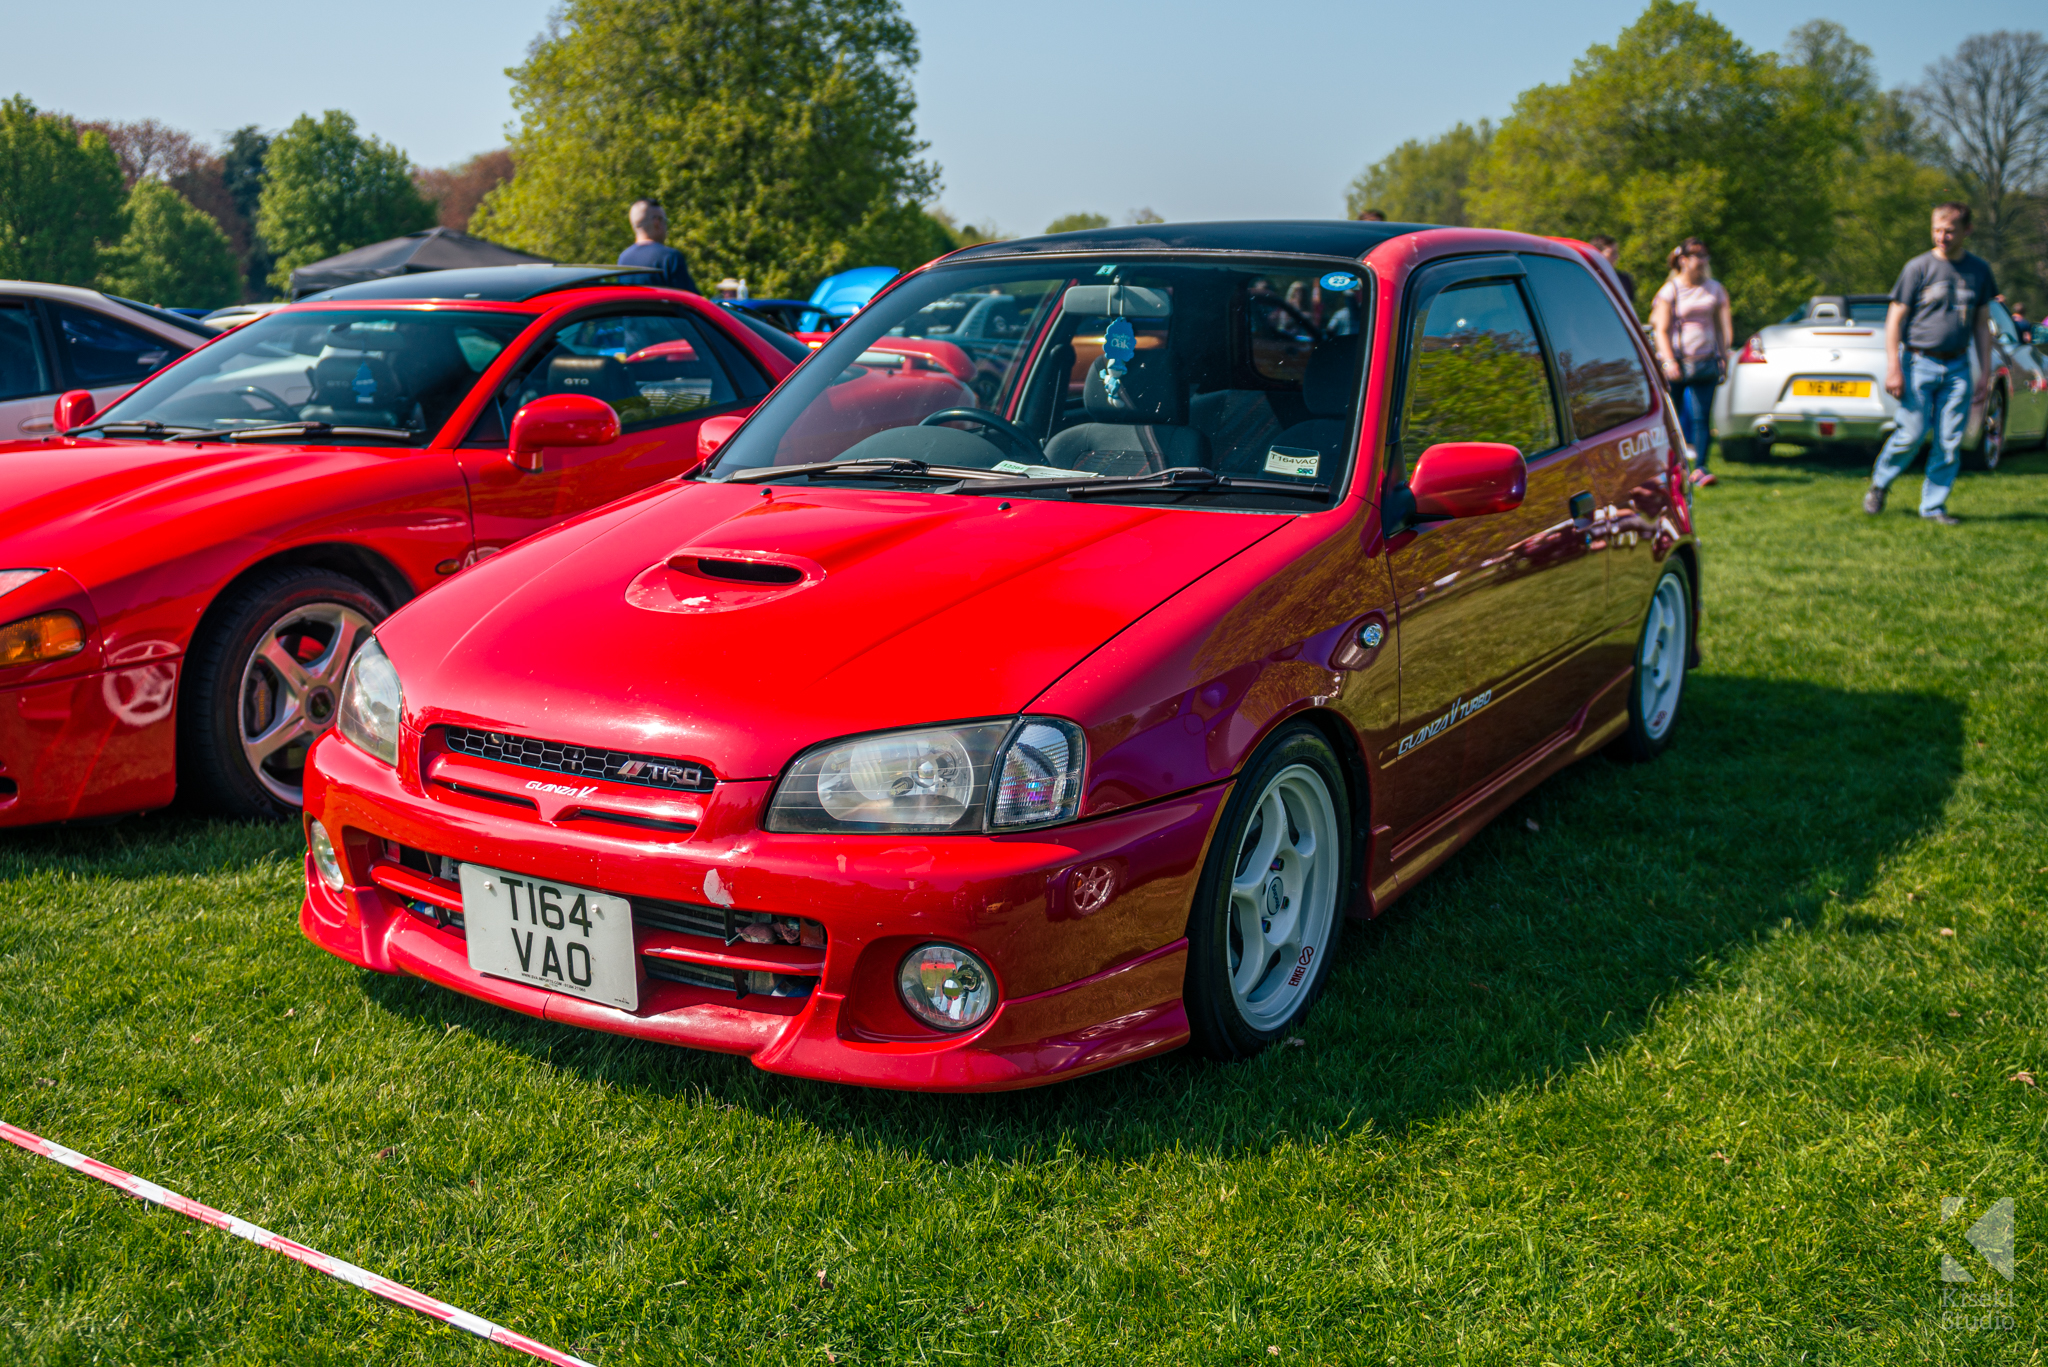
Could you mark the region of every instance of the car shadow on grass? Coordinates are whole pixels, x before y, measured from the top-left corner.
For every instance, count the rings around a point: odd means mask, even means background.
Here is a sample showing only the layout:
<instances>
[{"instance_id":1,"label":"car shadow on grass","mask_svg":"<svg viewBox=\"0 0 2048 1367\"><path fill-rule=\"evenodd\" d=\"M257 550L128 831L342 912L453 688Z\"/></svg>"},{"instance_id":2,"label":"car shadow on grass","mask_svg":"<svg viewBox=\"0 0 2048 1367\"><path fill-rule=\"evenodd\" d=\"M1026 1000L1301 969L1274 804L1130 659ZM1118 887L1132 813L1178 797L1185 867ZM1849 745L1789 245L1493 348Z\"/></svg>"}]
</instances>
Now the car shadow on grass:
<instances>
[{"instance_id":1,"label":"car shadow on grass","mask_svg":"<svg viewBox=\"0 0 2048 1367\"><path fill-rule=\"evenodd\" d=\"M1704 674L1693 677L1677 742L1657 763L1632 767L1597 757L1547 781L1384 916L1348 927L1327 989L1300 1037L1248 1063L1221 1065L1183 1053L1032 1092L960 1097L880 1092L771 1077L738 1060L543 1024L406 980L362 974L363 991L394 1014L442 1029L451 1024L625 1092L739 1109L860 1144L952 1162L1081 1156L1137 1158L1163 1150L1233 1154L1405 1129L1568 1072L1639 1034L1673 993L1735 967L1752 943L1815 924L1831 901L1854 902L1894 853L1935 827L1961 768L1963 707L1928 693L1863 693L1811 684ZM1867 918L1843 930L1862 935L1891 933L1893 923Z\"/></svg>"}]
</instances>

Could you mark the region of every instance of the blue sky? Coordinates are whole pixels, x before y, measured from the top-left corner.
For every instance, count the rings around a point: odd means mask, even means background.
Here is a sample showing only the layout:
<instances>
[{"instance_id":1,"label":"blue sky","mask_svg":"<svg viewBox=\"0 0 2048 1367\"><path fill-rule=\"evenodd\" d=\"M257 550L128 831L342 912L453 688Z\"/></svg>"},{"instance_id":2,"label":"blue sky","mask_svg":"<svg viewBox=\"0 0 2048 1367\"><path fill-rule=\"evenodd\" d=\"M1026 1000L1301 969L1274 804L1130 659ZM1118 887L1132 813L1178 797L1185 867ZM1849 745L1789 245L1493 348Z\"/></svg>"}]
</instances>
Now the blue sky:
<instances>
[{"instance_id":1,"label":"blue sky","mask_svg":"<svg viewBox=\"0 0 2048 1367\"><path fill-rule=\"evenodd\" d=\"M942 204L962 219L1022 234L1073 210L1124 216L1146 206L1171 219L1330 216L1341 212L1347 180L1404 139L1430 135L1456 121L1503 116L1524 87L1564 79L1589 44L1608 41L1642 9L1637 0L1587 0L1568 7L1485 0L1395 6L1308 0L1226 5L1218 0L1033 0L1027 5L904 0L920 33L919 126L945 176ZM158 118L211 139L242 123L279 127L300 113L339 107L425 165L446 165L501 143L512 112L505 73L545 24L554 0L352 0L340 5L253 5L244 0L100 0L84 18L55 4L3 0L0 90L87 118ZM1770 49L1807 18L1835 18L1872 49L1886 84L1910 83L1967 34L2026 24L2027 7L1972 0L1804 8L1763 0L1707 5L1747 43Z\"/></svg>"}]
</instances>

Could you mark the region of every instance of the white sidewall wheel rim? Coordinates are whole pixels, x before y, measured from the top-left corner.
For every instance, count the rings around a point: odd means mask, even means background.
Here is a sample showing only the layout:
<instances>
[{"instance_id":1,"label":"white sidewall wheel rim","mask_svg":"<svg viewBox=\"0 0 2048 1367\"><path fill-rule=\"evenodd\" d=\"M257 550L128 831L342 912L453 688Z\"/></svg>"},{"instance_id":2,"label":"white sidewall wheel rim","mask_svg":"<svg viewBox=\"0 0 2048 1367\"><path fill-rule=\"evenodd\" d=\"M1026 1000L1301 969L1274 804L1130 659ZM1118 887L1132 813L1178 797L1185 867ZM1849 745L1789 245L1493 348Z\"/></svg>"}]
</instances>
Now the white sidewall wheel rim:
<instances>
[{"instance_id":1,"label":"white sidewall wheel rim","mask_svg":"<svg viewBox=\"0 0 2048 1367\"><path fill-rule=\"evenodd\" d=\"M304 751L296 746L310 743L333 725L340 704L342 685L350 658L369 637L374 622L359 610L338 602L317 602L296 607L278 617L258 637L240 671L235 699L235 727L243 758L255 779L272 798L295 809L303 803L302 779ZM309 637L319 641L322 649L310 659L300 659L285 642ZM297 754L296 767L286 757Z\"/></svg>"},{"instance_id":2,"label":"white sidewall wheel rim","mask_svg":"<svg viewBox=\"0 0 2048 1367\"><path fill-rule=\"evenodd\" d=\"M1225 978L1241 1019L1254 1030L1269 1032L1282 1028L1302 1007L1319 975L1337 910L1342 856L1335 805L1326 778L1313 767L1295 763L1275 774L1258 797L1229 869L1225 926L1220 945Z\"/></svg>"},{"instance_id":3,"label":"white sidewall wheel rim","mask_svg":"<svg viewBox=\"0 0 2048 1367\"><path fill-rule=\"evenodd\" d=\"M1636 663L1637 711L1646 737L1653 742L1663 741L1674 723L1686 673L1686 658L1690 645L1689 602L1680 576L1669 572L1662 577L1652 599Z\"/></svg>"}]
</instances>

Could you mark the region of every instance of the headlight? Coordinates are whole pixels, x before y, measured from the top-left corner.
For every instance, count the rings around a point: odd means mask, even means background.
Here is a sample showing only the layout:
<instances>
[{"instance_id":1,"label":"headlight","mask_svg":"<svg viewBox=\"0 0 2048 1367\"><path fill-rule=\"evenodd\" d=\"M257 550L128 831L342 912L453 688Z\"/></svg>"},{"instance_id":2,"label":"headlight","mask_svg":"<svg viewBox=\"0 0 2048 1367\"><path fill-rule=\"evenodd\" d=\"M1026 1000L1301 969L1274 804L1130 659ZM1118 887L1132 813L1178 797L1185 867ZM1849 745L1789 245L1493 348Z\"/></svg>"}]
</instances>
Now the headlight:
<instances>
[{"instance_id":1,"label":"headlight","mask_svg":"<svg viewBox=\"0 0 2048 1367\"><path fill-rule=\"evenodd\" d=\"M39 614L0 627L0 667L10 667L59 659L80 653L86 648L85 630L80 618L68 611L53 611Z\"/></svg>"},{"instance_id":2,"label":"headlight","mask_svg":"<svg viewBox=\"0 0 2048 1367\"><path fill-rule=\"evenodd\" d=\"M403 705L402 687L395 669L374 638L351 661L344 684L338 727L344 737L364 751L394 766L398 763L399 720Z\"/></svg>"},{"instance_id":3,"label":"headlight","mask_svg":"<svg viewBox=\"0 0 2048 1367\"><path fill-rule=\"evenodd\" d=\"M327 832L318 820L309 821L309 844L315 867L321 880L329 889L337 892L342 890L345 880L335 849Z\"/></svg>"},{"instance_id":4,"label":"headlight","mask_svg":"<svg viewBox=\"0 0 2048 1367\"><path fill-rule=\"evenodd\" d=\"M883 733L820 745L800 755L777 788L764 823L769 831L805 833L917 831L959 833L1040 825L1072 818L1078 809L1084 753L1080 728L1058 719L1029 717L1016 720Z\"/></svg>"},{"instance_id":5,"label":"headlight","mask_svg":"<svg viewBox=\"0 0 2048 1367\"><path fill-rule=\"evenodd\" d=\"M933 943L917 947L900 962L897 977L899 996L915 1017L934 1028L953 1031L968 1030L983 1023L995 1009L997 994L994 980L986 965L970 952L949 944Z\"/></svg>"}]
</instances>

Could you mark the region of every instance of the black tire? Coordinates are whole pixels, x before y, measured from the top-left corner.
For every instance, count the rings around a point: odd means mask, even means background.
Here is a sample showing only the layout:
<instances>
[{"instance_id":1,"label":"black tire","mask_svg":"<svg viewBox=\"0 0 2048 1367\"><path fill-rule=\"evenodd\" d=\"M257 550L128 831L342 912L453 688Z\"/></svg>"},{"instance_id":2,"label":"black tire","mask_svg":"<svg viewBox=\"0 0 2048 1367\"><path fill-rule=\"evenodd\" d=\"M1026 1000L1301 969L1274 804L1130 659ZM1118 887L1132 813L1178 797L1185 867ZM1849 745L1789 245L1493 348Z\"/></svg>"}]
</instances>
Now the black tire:
<instances>
[{"instance_id":1,"label":"black tire","mask_svg":"<svg viewBox=\"0 0 2048 1367\"><path fill-rule=\"evenodd\" d=\"M1719 442L1720 455L1727 463L1748 464L1758 462L1769 448L1753 438L1722 438Z\"/></svg>"},{"instance_id":2,"label":"black tire","mask_svg":"<svg viewBox=\"0 0 2048 1367\"><path fill-rule=\"evenodd\" d=\"M1692 654L1696 606L1689 574L1683 561L1674 557L1667 562L1648 603L1634 658L1635 668L1629 684L1629 727L1614 747L1620 758L1639 763L1656 759L1668 746L1676 728ZM1665 614L1676 604L1678 620L1673 624ZM1675 678L1664 671L1675 670Z\"/></svg>"},{"instance_id":3,"label":"black tire","mask_svg":"<svg viewBox=\"0 0 2048 1367\"><path fill-rule=\"evenodd\" d=\"M1965 453L1965 468L1988 473L1997 469L2008 446L2009 402L2002 386L1994 383L1989 393L1984 421L1976 445Z\"/></svg>"},{"instance_id":4,"label":"black tire","mask_svg":"<svg viewBox=\"0 0 2048 1367\"><path fill-rule=\"evenodd\" d=\"M179 696L178 785L211 809L238 819L274 819L294 814L305 749L332 722L348 657L367 639L367 631L389 613L382 601L354 579L316 568L284 566L259 573L233 589L210 607L189 653ZM296 692L269 658L258 660L258 651L273 641L303 665L300 676L310 684ZM258 762L245 742L245 722L262 736L285 737L279 748ZM334 642L346 628L350 634L343 657L334 659Z\"/></svg>"},{"instance_id":5,"label":"black tire","mask_svg":"<svg viewBox=\"0 0 2048 1367\"><path fill-rule=\"evenodd\" d=\"M1300 1026L1326 983L1352 893L1354 846L1351 812L1340 763L1320 733L1304 722L1278 732L1245 768L1227 803L1195 894L1187 933L1190 943L1184 998L1194 1049L1215 1059L1232 1060L1252 1057ZM1260 941L1257 952L1247 954L1239 917L1246 913L1259 917L1264 935L1292 910L1295 944ZM1254 879L1248 861L1263 849L1273 804L1264 800L1275 795L1288 820L1266 867ZM1315 874L1281 868L1298 846L1304 832L1315 835ZM1232 885L1234 880L1261 885L1249 904ZM1297 874L1298 908L1282 896L1288 878ZM1329 802L1325 812L1315 812L1317 787ZM1250 981L1247 994L1233 989L1233 977ZM1329 841L1329 859L1319 859L1324 839Z\"/></svg>"}]
</instances>

